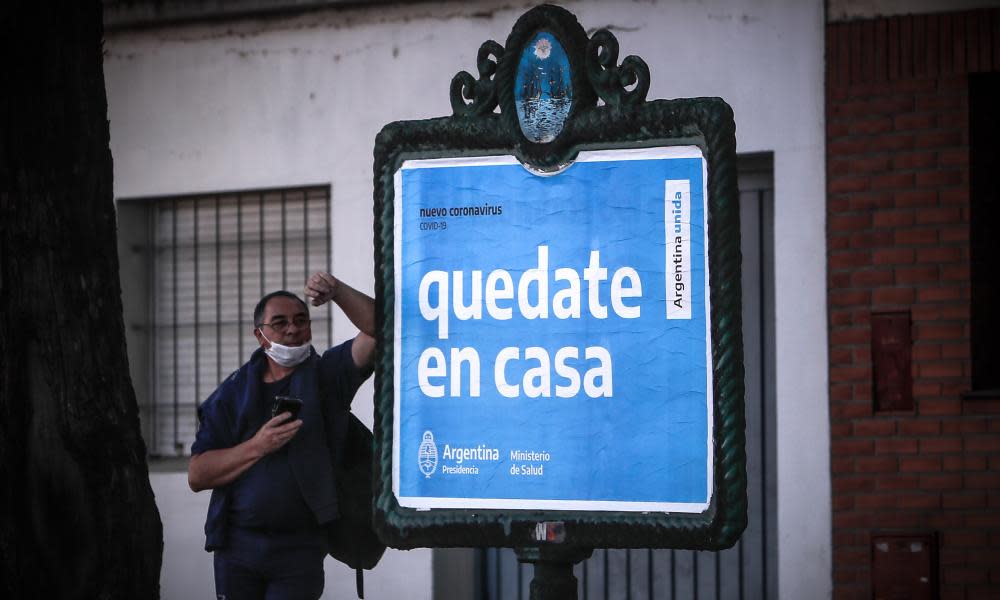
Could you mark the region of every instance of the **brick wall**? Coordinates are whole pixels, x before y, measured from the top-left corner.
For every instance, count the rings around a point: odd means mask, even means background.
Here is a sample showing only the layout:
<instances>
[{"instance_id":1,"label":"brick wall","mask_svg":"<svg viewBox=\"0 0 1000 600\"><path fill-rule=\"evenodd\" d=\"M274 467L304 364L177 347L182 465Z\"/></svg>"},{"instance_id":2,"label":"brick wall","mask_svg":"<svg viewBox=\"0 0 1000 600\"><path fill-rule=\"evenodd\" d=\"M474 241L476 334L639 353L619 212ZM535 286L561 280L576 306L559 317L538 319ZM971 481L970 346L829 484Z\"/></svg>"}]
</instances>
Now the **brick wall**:
<instances>
[{"instance_id":1,"label":"brick wall","mask_svg":"<svg viewBox=\"0 0 1000 600\"><path fill-rule=\"evenodd\" d=\"M1000 400L963 400L962 393L970 389L968 73L1000 70L1000 9L980 11L897 17L831 24L827 28L828 299L829 303L831 456L833 507L834 586L836 598L870 598L872 593L872 536L884 533L934 532L939 542L939 589L942 598L1000 598ZM911 311L913 411L879 412L874 407L870 315L886 311Z\"/></svg>"}]
</instances>

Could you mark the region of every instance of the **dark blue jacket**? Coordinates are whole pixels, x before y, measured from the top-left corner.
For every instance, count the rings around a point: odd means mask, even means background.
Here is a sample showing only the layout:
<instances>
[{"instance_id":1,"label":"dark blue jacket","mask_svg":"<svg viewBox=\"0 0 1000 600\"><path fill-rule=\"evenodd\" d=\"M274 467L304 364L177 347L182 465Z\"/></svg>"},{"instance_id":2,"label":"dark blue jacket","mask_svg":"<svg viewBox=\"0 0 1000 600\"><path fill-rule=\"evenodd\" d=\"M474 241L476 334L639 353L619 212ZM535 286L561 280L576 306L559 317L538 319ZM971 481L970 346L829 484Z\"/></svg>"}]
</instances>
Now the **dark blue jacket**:
<instances>
[{"instance_id":1,"label":"dark blue jacket","mask_svg":"<svg viewBox=\"0 0 1000 600\"><path fill-rule=\"evenodd\" d=\"M292 373L289 394L304 401L299 417L304 423L288 447L288 458L303 497L315 516L318 526L329 522L338 516L333 464L337 450L342 446L342 440L329 438L341 435L351 401L358 387L371 373L371 369L359 370L354 364L351 355L352 339L325 352L321 357L313 350L309 358ZM247 362L228 377L198 409L199 428L191 453L198 454L209 450L231 448L253 437L257 432L256 424L266 421L265 406L259 399L262 375L267 366L266 356L259 347ZM207 551L225 546L230 495L230 484L213 489L205 526Z\"/></svg>"}]
</instances>

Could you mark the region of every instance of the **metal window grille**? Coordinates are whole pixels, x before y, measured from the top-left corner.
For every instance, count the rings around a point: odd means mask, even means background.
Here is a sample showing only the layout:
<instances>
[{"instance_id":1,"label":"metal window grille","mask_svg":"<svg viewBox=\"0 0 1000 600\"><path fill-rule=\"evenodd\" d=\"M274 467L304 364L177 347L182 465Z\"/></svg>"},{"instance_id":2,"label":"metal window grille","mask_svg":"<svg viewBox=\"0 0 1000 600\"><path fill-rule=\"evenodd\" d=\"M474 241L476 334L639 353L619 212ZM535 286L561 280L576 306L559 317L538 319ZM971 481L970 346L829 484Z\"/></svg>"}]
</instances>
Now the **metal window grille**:
<instances>
[{"instance_id":1,"label":"metal window grille","mask_svg":"<svg viewBox=\"0 0 1000 600\"><path fill-rule=\"evenodd\" d=\"M776 535L776 470L774 373L773 294L773 158L771 154L740 155L739 168L743 270L743 315L746 388L748 499L748 528L736 546L721 552L636 549L595 550L591 558L576 565L574 573L578 581L578 597L582 600L676 600L683 599L740 600L777 598ZM483 548L476 551L477 600L528 600L532 566L518 563L512 549Z\"/></svg>"},{"instance_id":2,"label":"metal window grille","mask_svg":"<svg viewBox=\"0 0 1000 600\"><path fill-rule=\"evenodd\" d=\"M140 254L145 260L145 282L129 281L123 272L123 298L130 333L129 354L145 440L151 456L189 456L197 425L196 410L224 378L246 361L258 344L252 334L252 312L258 300L267 293L282 288L301 296L306 276L315 270L330 270L330 186L315 186L119 201L120 253ZM318 348L327 348L333 337L332 307L311 310L313 343Z\"/></svg>"}]
</instances>

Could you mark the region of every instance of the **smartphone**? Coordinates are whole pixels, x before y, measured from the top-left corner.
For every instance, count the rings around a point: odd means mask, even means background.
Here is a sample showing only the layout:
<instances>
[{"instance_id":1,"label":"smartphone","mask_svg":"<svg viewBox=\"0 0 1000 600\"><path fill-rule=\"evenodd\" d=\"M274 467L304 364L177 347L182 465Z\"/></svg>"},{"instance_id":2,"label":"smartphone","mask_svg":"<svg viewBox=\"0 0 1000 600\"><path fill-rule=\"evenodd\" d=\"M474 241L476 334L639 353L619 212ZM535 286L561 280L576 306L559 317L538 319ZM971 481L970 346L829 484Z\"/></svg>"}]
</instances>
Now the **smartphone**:
<instances>
[{"instance_id":1,"label":"smartphone","mask_svg":"<svg viewBox=\"0 0 1000 600\"><path fill-rule=\"evenodd\" d=\"M303 405L303 400L289 396L280 395L275 397L271 412L271 418L285 412L291 413L291 417L284 422L296 419L299 412Z\"/></svg>"}]
</instances>

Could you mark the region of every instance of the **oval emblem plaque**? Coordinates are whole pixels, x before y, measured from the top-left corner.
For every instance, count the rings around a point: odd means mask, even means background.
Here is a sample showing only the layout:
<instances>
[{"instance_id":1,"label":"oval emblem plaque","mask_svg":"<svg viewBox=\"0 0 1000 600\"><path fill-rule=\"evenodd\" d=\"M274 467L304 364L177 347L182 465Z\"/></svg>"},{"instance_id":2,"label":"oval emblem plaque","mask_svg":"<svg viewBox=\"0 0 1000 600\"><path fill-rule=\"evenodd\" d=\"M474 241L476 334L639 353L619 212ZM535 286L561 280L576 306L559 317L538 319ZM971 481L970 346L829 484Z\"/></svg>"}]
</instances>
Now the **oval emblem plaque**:
<instances>
[{"instance_id":1,"label":"oval emblem plaque","mask_svg":"<svg viewBox=\"0 0 1000 600\"><path fill-rule=\"evenodd\" d=\"M553 34L543 31L538 33L525 47L518 64L514 91L516 109L520 128L527 139L537 143L551 142L562 130L569 114L572 103L571 71L568 56Z\"/></svg>"}]
</instances>

